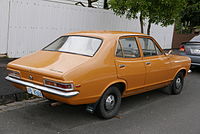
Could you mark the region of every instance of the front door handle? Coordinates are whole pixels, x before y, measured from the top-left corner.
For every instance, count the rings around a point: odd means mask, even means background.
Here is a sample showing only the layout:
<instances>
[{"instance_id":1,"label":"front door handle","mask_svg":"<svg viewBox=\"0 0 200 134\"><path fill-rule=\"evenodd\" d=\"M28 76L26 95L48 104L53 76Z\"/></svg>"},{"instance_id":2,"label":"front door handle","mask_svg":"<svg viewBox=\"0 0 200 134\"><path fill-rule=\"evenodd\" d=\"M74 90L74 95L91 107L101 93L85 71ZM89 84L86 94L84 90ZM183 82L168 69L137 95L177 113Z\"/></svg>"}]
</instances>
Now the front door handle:
<instances>
[{"instance_id":1,"label":"front door handle","mask_svg":"<svg viewBox=\"0 0 200 134\"><path fill-rule=\"evenodd\" d=\"M120 63L119 68L123 68L127 66L125 64L121 64Z\"/></svg>"},{"instance_id":2,"label":"front door handle","mask_svg":"<svg viewBox=\"0 0 200 134\"><path fill-rule=\"evenodd\" d=\"M150 65L152 63L150 62L146 62L146 65Z\"/></svg>"}]
</instances>

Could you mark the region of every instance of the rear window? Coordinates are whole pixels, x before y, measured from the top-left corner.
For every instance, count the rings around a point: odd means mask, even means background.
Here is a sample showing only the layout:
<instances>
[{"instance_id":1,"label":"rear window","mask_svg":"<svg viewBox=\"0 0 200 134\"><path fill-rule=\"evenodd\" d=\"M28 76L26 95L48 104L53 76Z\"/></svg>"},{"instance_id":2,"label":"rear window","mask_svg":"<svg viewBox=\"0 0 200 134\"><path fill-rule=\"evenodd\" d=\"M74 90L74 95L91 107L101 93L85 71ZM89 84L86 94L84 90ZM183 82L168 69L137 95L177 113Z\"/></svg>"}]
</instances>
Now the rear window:
<instances>
[{"instance_id":1,"label":"rear window","mask_svg":"<svg viewBox=\"0 0 200 134\"><path fill-rule=\"evenodd\" d=\"M70 53L82 55L89 56L94 56L94 55L98 50L101 45L102 41L101 39L92 37L80 36L62 36L43 49L43 50L50 51L56 51Z\"/></svg>"}]
</instances>

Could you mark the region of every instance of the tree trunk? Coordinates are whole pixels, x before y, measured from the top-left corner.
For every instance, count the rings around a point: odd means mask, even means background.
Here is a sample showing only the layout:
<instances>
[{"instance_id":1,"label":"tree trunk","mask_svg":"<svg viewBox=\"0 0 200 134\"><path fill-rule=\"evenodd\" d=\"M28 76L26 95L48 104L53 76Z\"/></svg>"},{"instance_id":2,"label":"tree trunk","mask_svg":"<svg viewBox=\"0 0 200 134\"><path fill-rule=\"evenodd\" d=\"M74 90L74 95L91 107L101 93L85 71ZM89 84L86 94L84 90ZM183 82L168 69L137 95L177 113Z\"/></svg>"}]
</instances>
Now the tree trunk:
<instances>
[{"instance_id":1,"label":"tree trunk","mask_svg":"<svg viewBox=\"0 0 200 134\"><path fill-rule=\"evenodd\" d=\"M107 0L104 0L104 9L108 9L108 4Z\"/></svg>"},{"instance_id":2,"label":"tree trunk","mask_svg":"<svg viewBox=\"0 0 200 134\"><path fill-rule=\"evenodd\" d=\"M143 20L142 13L141 11L139 19L140 21L141 33L144 33L144 28L143 27L144 25Z\"/></svg>"},{"instance_id":3,"label":"tree trunk","mask_svg":"<svg viewBox=\"0 0 200 134\"><path fill-rule=\"evenodd\" d=\"M93 7L92 4L92 0L88 0L88 7Z\"/></svg>"},{"instance_id":4,"label":"tree trunk","mask_svg":"<svg viewBox=\"0 0 200 134\"><path fill-rule=\"evenodd\" d=\"M147 34L150 35L150 31L152 22L150 18L148 22Z\"/></svg>"}]
</instances>

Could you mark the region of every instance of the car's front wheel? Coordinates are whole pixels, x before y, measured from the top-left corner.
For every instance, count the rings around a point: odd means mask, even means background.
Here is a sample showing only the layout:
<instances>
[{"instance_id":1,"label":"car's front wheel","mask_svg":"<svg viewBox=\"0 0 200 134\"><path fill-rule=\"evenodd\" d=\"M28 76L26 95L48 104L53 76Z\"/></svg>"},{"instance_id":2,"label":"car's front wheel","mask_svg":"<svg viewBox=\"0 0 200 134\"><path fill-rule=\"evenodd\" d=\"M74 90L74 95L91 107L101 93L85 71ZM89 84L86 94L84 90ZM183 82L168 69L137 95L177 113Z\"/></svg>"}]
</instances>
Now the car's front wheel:
<instances>
[{"instance_id":1,"label":"car's front wheel","mask_svg":"<svg viewBox=\"0 0 200 134\"><path fill-rule=\"evenodd\" d=\"M113 117L116 116L119 111L121 103L121 93L119 89L117 87L113 86L114 87L109 87L105 92L101 98L97 106L97 111L96 111L98 116L104 118L104 119L108 119Z\"/></svg>"},{"instance_id":2,"label":"car's front wheel","mask_svg":"<svg viewBox=\"0 0 200 134\"><path fill-rule=\"evenodd\" d=\"M184 76L183 72L179 72L174 79L171 85L171 90L172 94L176 95L181 93L183 88L184 78Z\"/></svg>"}]
</instances>

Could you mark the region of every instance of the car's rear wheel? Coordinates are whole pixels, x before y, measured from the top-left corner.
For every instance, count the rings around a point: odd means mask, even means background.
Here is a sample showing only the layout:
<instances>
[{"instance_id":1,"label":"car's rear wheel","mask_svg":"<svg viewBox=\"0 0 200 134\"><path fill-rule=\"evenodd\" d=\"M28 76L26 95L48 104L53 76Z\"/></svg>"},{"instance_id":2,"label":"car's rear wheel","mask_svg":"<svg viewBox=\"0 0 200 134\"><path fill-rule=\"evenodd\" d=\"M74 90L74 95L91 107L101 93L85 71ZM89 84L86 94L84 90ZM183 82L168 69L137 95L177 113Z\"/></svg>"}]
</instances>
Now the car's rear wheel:
<instances>
[{"instance_id":1,"label":"car's rear wheel","mask_svg":"<svg viewBox=\"0 0 200 134\"><path fill-rule=\"evenodd\" d=\"M113 117L116 116L119 111L121 103L121 94L120 90L116 87L112 86L114 87L109 87L105 92L101 98L97 106L97 111L96 111L98 116L105 119L108 119Z\"/></svg>"},{"instance_id":2,"label":"car's rear wheel","mask_svg":"<svg viewBox=\"0 0 200 134\"><path fill-rule=\"evenodd\" d=\"M183 72L179 72L176 76L172 82L171 87L171 93L175 95L180 94L182 92L184 81L184 76Z\"/></svg>"}]
</instances>

